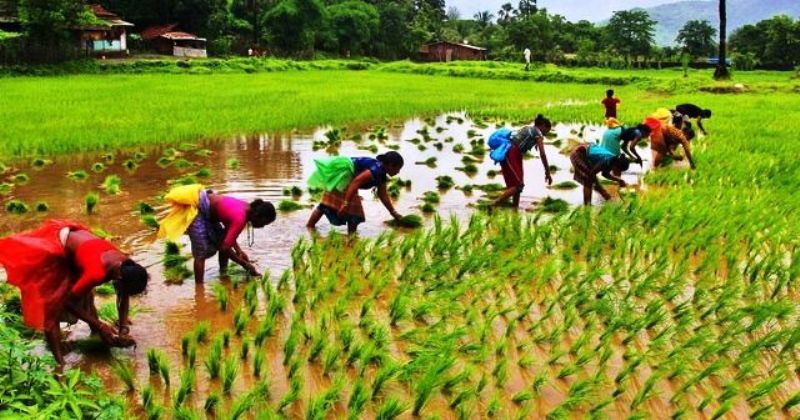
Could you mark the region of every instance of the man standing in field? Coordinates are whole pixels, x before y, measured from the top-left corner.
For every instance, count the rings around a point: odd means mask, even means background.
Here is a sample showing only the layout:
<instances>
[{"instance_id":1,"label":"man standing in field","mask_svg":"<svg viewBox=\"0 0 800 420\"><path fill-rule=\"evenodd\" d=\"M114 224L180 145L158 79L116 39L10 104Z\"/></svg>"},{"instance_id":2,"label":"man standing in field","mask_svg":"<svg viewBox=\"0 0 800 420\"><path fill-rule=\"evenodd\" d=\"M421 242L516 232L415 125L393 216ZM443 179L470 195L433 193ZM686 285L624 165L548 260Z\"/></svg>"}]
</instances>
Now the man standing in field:
<instances>
[{"instance_id":1,"label":"man standing in field","mask_svg":"<svg viewBox=\"0 0 800 420\"><path fill-rule=\"evenodd\" d=\"M527 47L524 51L524 57L526 65L525 66L525 70L526 72L529 71L529 68L531 60L531 50L528 48Z\"/></svg>"},{"instance_id":2,"label":"man standing in field","mask_svg":"<svg viewBox=\"0 0 800 420\"><path fill-rule=\"evenodd\" d=\"M617 119L617 105L622 102L618 98L614 97L614 90L610 89L606 91L606 97L601 103L605 108L605 119L613 118Z\"/></svg>"}]
</instances>

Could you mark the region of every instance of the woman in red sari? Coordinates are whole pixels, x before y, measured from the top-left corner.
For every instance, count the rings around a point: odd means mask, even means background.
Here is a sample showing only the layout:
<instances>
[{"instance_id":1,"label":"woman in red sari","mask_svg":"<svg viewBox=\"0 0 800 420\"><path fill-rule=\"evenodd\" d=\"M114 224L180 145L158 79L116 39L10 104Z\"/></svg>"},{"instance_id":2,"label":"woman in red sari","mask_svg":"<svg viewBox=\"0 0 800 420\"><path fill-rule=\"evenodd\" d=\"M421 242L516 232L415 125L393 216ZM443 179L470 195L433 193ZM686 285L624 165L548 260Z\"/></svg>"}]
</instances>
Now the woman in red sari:
<instances>
[{"instance_id":1,"label":"woman in red sari","mask_svg":"<svg viewBox=\"0 0 800 420\"><path fill-rule=\"evenodd\" d=\"M21 291L22 313L24 321L29 327L43 332L57 362L63 364L64 360L60 342L60 332L59 323L63 320L74 323L82 319L108 346L129 347L136 343L129 335L129 297L143 292L149 279L146 270L117 249L113 244L96 236L85 226L70 221L50 220L36 230L25 232L0 239L0 266L5 269L9 283L18 287ZM99 320L95 306L93 289L110 280L116 289L119 320L117 329Z\"/></svg>"}]
</instances>

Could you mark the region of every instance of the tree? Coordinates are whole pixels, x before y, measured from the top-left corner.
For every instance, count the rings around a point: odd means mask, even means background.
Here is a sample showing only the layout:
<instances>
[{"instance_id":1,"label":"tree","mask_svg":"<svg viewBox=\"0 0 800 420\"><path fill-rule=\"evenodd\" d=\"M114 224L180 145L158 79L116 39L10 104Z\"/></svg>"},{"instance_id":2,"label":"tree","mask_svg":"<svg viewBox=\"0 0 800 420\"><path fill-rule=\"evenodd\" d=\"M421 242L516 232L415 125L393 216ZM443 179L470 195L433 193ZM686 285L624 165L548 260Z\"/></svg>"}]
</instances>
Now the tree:
<instances>
[{"instance_id":1,"label":"tree","mask_svg":"<svg viewBox=\"0 0 800 420\"><path fill-rule=\"evenodd\" d=\"M309 57L313 54L313 48L316 31L323 19L324 9L318 0L279 0L277 4L266 13L263 18L263 25L269 29L267 37L270 44L283 54L292 55L299 55Z\"/></svg>"},{"instance_id":2,"label":"tree","mask_svg":"<svg viewBox=\"0 0 800 420\"><path fill-rule=\"evenodd\" d=\"M488 11L484 11L476 13L473 18L477 22L481 29L485 29L490 26L491 26L494 16L491 12L487 10Z\"/></svg>"},{"instance_id":3,"label":"tree","mask_svg":"<svg viewBox=\"0 0 800 420\"><path fill-rule=\"evenodd\" d=\"M49 43L62 41L68 38L72 29L83 24L95 22L96 18L83 1L79 0L20 0L18 7L22 26L27 36L36 41Z\"/></svg>"},{"instance_id":4,"label":"tree","mask_svg":"<svg viewBox=\"0 0 800 420\"><path fill-rule=\"evenodd\" d=\"M339 52L349 55L351 53L359 55L365 53L378 33L380 22L379 12L376 7L359 0L349 0L329 7L327 11L329 21Z\"/></svg>"},{"instance_id":5,"label":"tree","mask_svg":"<svg viewBox=\"0 0 800 420\"><path fill-rule=\"evenodd\" d=\"M447 7L446 18L449 21L456 21L461 19L461 13L458 8L454 6Z\"/></svg>"},{"instance_id":6,"label":"tree","mask_svg":"<svg viewBox=\"0 0 800 420\"><path fill-rule=\"evenodd\" d=\"M719 36L719 46L718 63L714 75L714 80L726 80L730 79L730 74L727 67L727 48L726 39L727 21L726 0L719 0L719 17L720 21Z\"/></svg>"},{"instance_id":7,"label":"tree","mask_svg":"<svg viewBox=\"0 0 800 420\"><path fill-rule=\"evenodd\" d=\"M712 53L715 48L714 38L717 32L708 21L702 20L692 20L687 22L679 32L676 38L676 42L681 45L686 53L693 57L702 57Z\"/></svg>"},{"instance_id":8,"label":"tree","mask_svg":"<svg viewBox=\"0 0 800 420\"><path fill-rule=\"evenodd\" d=\"M642 10L631 10L627 11L618 11L614 13L606 28L609 44L620 54L624 55L629 64L631 56L649 56L652 50L656 22L652 20L647 12Z\"/></svg>"},{"instance_id":9,"label":"tree","mask_svg":"<svg viewBox=\"0 0 800 420\"><path fill-rule=\"evenodd\" d=\"M518 16L528 16L536 14L538 11L537 0L520 0L518 4L517 11Z\"/></svg>"}]
</instances>

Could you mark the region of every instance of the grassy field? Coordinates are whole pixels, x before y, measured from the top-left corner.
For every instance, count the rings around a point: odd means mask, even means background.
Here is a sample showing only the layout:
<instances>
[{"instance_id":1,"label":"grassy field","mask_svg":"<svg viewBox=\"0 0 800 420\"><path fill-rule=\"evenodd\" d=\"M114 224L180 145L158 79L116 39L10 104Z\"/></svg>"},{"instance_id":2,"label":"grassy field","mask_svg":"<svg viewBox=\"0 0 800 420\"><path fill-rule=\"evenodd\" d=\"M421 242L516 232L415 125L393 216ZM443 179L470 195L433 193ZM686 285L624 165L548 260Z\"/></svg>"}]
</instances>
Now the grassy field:
<instances>
[{"instance_id":1,"label":"grassy field","mask_svg":"<svg viewBox=\"0 0 800 420\"><path fill-rule=\"evenodd\" d=\"M269 397L269 380L236 397L233 407L265 413L321 418L333 409L339 415L386 415L394 413L467 417L547 416L719 417L735 413L753 417L800 415L800 315L796 304L800 277L800 142L794 128L800 122L800 98L788 73L745 73L737 80L754 87L750 94L724 95L698 92L694 89L710 81L710 72L694 72L688 81L673 70L632 74L645 78L617 87L623 120L635 122L657 107L693 102L715 111L706 125L711 135L694 143L698 170L658 169L647 176L648 192L625 202L576 211L548 220L501 214L488 218L479 215L468 227L444 223L409 236L389 234L348 247L338 237L299 245L276 290L269 282L247 285L238 312L239 322L248 322L256 338L263 327L272 351L278 351L285 371L270 379L290 387ZM7 157L73 152L290 128L366 123L464 108L475 115L530 117L542 111L557 121L601 121L603 112L598 103L607 87L598 83L546 83L396 73L397 69L256 74L68 76L0 79L0 150ZM310 393L302 371L328 379ZM248 305L264 304L256 316L240 321ZM182 416L193 411L182 402L169 401ZM619 72L581 71L589 75L626 77ZM187 365L182 371L206 375L201 366ZM221 335L197 346L213 348ZM155 406L131 408L149 413Z\"/></svg>"}]
</instances>

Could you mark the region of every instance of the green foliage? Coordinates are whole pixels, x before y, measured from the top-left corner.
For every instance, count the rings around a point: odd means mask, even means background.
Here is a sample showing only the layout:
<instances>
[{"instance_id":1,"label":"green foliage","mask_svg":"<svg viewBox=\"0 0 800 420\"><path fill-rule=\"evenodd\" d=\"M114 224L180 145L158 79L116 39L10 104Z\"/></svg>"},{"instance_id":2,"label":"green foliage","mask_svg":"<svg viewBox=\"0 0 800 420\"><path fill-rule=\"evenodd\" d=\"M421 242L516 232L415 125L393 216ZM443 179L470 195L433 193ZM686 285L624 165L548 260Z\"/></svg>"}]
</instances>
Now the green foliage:
<instances>
[{"instance_id":1,"label":"green foliage","mask_svg":"<svg viewBox=\"0 0 800 420\"><path fill-rule=\"evenodd\" d=\"M99 195L95 192L90 192L85 195L84 201L84 206L85 210L88 215L92 215L94 212L98 204L100 199Z\"/></svg>"},{"instance_id":2,"label":"green foliage","mask_svg":"<svg viewBox=\"0 0 800 420\"><path fill-rule=\"evenodd\" d=\"M675 41L683 47L684 51L693 57L705 57L713 53L716 47L714 39L718 31L706 20L689 20L679 32Z\"/></svg>"}]
</instances>

